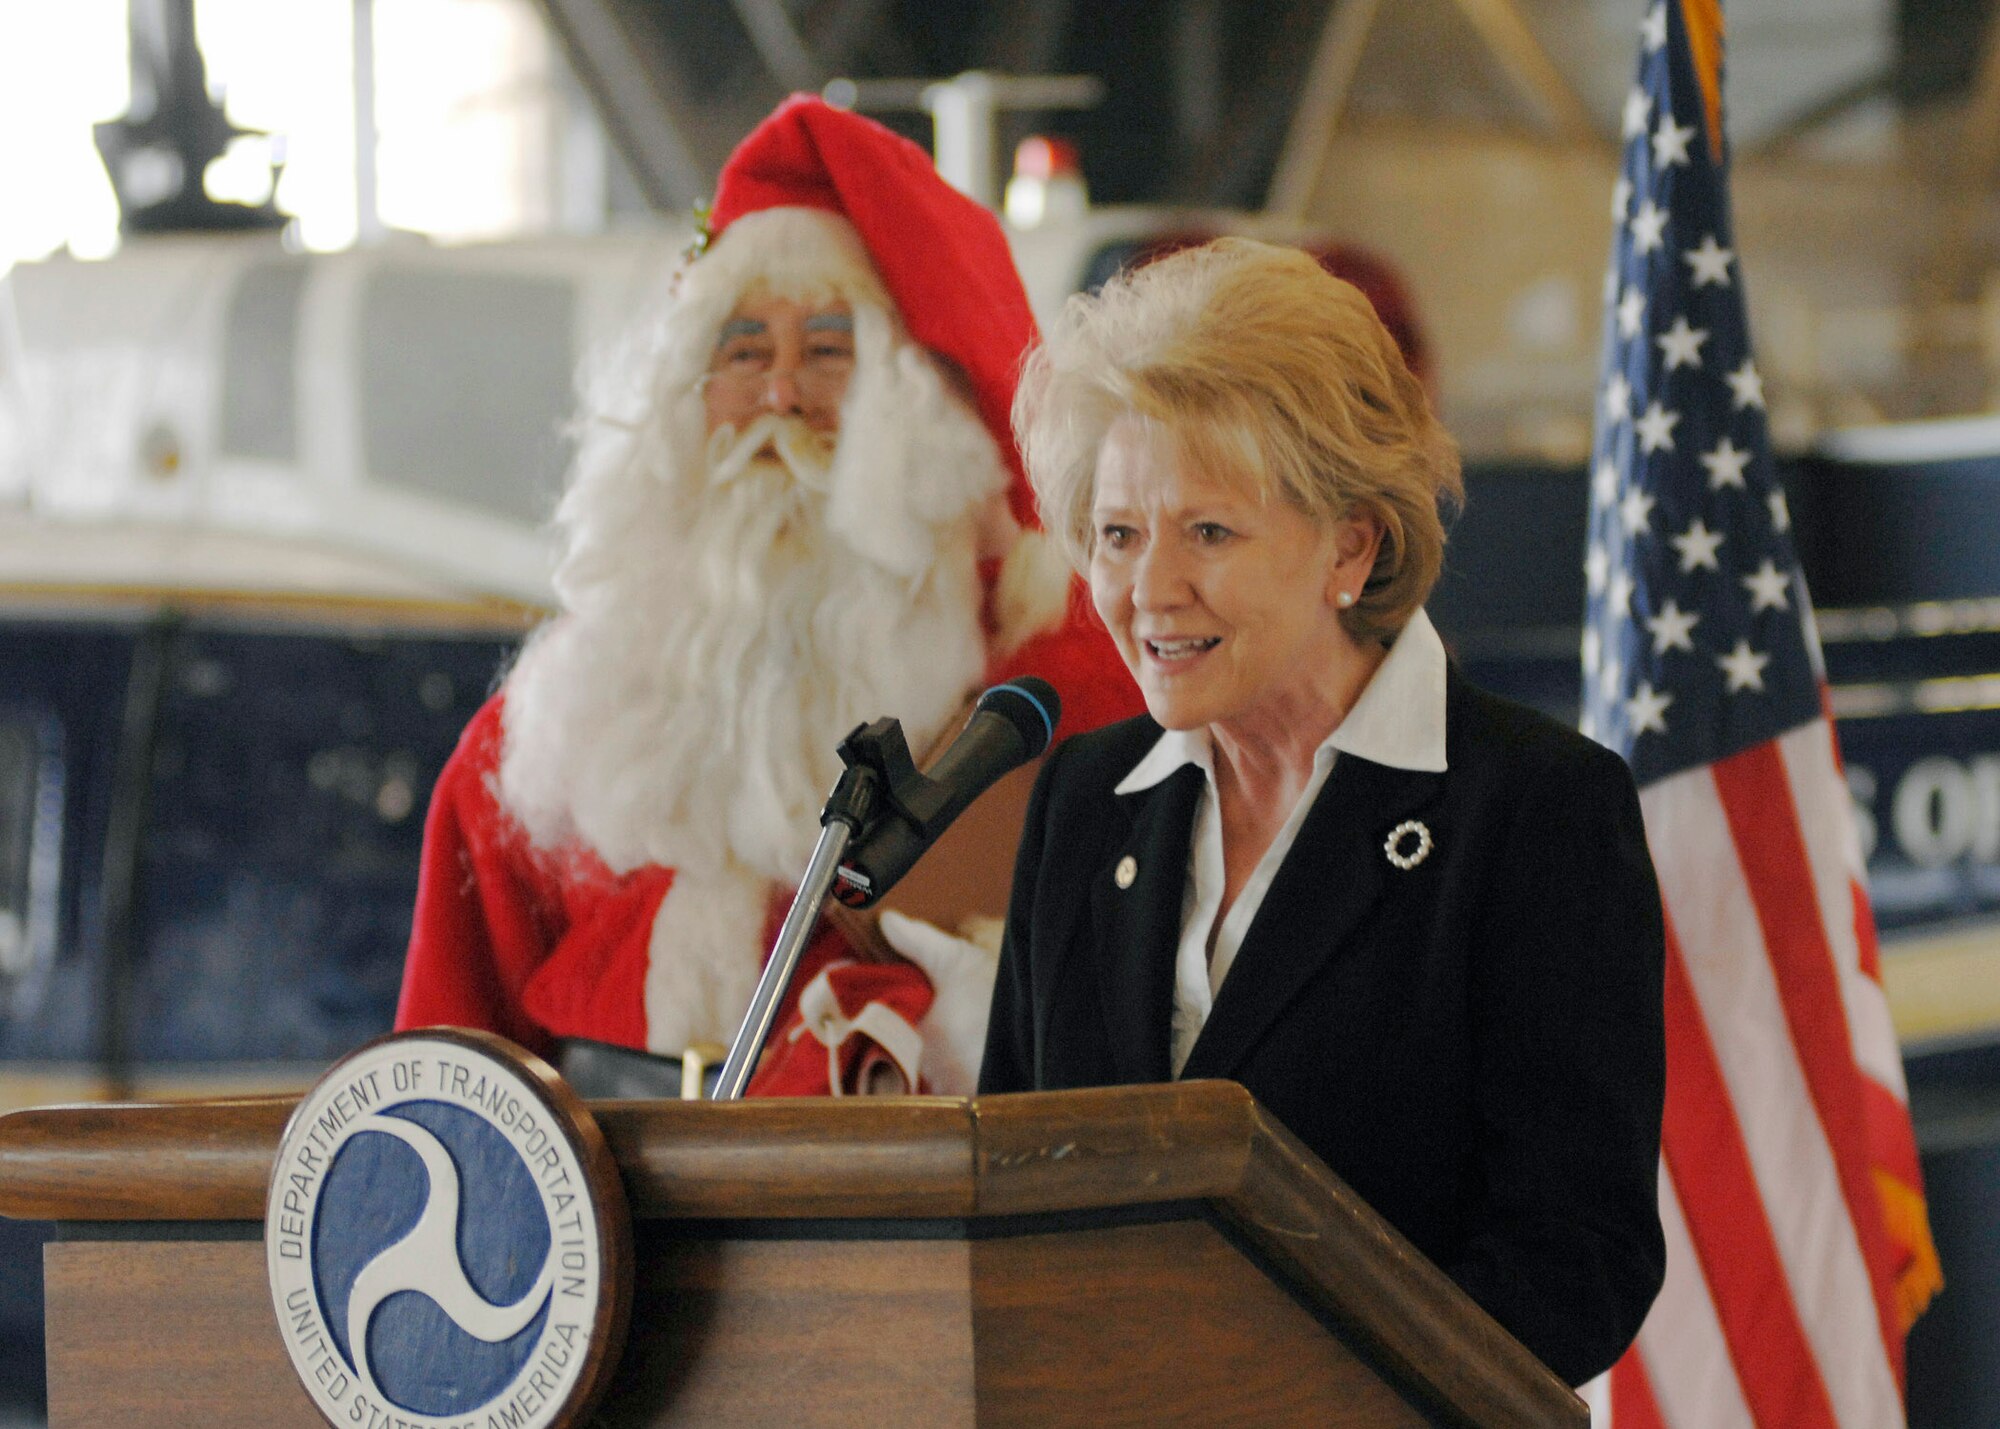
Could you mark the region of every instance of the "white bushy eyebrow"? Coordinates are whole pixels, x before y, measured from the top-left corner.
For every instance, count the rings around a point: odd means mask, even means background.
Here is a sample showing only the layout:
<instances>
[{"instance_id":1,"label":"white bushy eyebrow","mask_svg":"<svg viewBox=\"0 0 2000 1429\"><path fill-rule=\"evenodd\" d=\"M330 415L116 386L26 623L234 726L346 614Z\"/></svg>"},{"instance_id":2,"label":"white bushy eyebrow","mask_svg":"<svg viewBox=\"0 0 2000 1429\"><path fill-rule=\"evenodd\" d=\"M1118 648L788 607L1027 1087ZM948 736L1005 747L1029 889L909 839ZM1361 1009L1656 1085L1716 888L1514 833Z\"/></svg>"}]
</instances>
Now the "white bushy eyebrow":
<instances>
[{"instance_id":1,"label":"white bushy eyebrow","mask_svg":"<svg viewBox=\"0 0 2000 1429\"><path fill-rule=\"evenodd\" d=\"M760 319L737 316L726 320L719 331L716 345L719 347L735 339L767 336L769 331L768 323ZM854 322L851 314L836 312L815 313L804 320L803 329L808 333L833 333L850 336L854 333Z\"/></svg>"}]
</instances>

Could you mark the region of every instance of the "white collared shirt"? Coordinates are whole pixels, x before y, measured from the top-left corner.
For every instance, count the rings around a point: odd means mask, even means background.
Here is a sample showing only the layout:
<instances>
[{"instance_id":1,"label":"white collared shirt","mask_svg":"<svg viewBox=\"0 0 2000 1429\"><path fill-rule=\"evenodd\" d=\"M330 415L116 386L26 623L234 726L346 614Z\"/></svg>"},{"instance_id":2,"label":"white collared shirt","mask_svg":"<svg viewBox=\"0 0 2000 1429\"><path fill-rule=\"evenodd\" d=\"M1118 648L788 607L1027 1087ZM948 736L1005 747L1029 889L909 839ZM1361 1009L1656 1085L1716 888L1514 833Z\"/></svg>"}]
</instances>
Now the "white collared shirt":
<instances>
[{"instance_id":1,"label":"white collared shirt","mask_svg":"<svg viewBox=\"0 0 2000 1429\"><path fill-rule=\"evenodd\" d=\"M1213 958L1207 948L1224 890L1223 836L1209 730L1167 731L1113 791L1120 796L1148 789L1191 762L1206 776L1193 828L1177 958L1172 1029L1172 1068L1178 1078L1224 980L1274 878L1332 770L1337 751L1390 767L1433 772L1445 770L1446 652L1434 628L1421 608L1404 628L1347 716L1315 751L1313 771L1290 814L1215 932Z\"/></svg>"}]
</instances>

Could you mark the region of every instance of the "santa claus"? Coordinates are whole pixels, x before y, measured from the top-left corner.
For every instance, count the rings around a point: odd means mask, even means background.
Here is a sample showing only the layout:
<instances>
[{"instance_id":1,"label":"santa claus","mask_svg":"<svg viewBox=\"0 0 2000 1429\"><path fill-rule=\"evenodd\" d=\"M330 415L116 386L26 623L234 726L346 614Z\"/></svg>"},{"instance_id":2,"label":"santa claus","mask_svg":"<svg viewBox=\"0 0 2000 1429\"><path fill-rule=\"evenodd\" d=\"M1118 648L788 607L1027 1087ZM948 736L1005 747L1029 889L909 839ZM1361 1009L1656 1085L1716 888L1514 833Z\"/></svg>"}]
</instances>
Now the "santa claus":
<instances>
[{"instance_id":1,"label":"santa claus","mask_svg":"<svg viewBox=\"0 0 2000 1429\"><path fill-rule=\"evenodd\" d=\"M817 811L841 770L834 745L857 722L893 714L919 750L946 734L981 685L1031 671L1058 687L1068 733L1138 712L1137 693L1060 561L1046 552L1007 424L1017 365L1035 330L1008 248L993 216L943 183L924 152L870 121L799 96L747 138L723 170L707 236L636 356L613 365L585 403L577 454L558 514L557 614L531 638L500 691L470 724L433 793L398 1026L485 1026L544 1053L565 1038L673 1056L732 1036L818 830ZM904 927L899 958L845 919L820 926L751 1092L842 1092L863 1084L969 1092L992 973L966 942Z\"/></svg>"}]
</instances>

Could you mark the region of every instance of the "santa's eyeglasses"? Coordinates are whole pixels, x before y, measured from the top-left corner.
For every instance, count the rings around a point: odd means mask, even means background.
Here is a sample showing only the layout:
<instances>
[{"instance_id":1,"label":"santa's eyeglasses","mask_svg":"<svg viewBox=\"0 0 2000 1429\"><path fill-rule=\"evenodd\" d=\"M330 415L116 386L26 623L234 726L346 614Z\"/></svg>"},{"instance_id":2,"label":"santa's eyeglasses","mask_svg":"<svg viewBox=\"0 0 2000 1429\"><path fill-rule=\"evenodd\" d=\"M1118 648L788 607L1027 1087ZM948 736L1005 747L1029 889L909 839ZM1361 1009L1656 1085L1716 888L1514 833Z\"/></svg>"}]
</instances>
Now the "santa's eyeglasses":
<instances>
[{"instance_id":1,"label":"santa's eyeglasses","mask_svg":"<svg viewBox=\"0 0 2000 1429\"><path fill-rule=\"evenodd\" d=\"M703 383L748 398L777 376L787 376L794 382L802 401L838 400L851 376L855 359L852 320L847 314L815 314L804 323L803 343L795 358L781 364L779 342L762 322L733 319L724 328Z\"/></svg>"}]
</instances>

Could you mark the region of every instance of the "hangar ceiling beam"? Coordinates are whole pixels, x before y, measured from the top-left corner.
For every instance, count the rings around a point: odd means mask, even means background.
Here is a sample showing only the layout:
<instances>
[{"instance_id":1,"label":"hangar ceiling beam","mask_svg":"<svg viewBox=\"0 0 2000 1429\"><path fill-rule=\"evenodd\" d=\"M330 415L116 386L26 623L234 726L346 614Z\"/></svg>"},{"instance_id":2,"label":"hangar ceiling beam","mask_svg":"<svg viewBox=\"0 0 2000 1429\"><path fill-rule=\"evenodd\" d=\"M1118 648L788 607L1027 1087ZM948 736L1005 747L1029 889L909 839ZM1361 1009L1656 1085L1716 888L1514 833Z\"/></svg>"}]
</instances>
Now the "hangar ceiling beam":
<instances>
[{"instance_id":1,"label":"hangar ceiling beam","mask_svg":"<svg viewBox=\"0 0 2000 1429\"><path fill-rule=\"evenodd\" d=\"M1380 11L1382 0L1334 0L1321 29L1311 65L1289 125L1267 199L1267 208L1290 219L1302 221L1322 178L1337 129L1343 117L1366 44Z\"/></svg>"},{"instance_id":2,"label":"hangar ceiling beam","mask_svg":"<svg viewBox=\"0 0 2000 1429\"><path fill-rule=\"evenodd\" d=\"M1965 105L1956 116L1956 143L1932 171L1936 183L1937 217L1929 236L1928 253L1915 271L1913 320L1906 357L1916 389L1924 394L1921 409L1926 416L1963 408L1985 394L1966 391L1968 374L1977 374L1982 387L1993 362L1988 323L1980 317L1982 280L1991 249L1987 235L1996 160L2000 160L2000 17L1989 17Z\"/></svg>"},{"instance_id":3,"label":"hangar ceiling beam","mask_svg":"<svg viewBox=\"0 0 2000 1429\"><path fill-rule=\"evenodd\" d=\"M1988 20L1978 62L1963 110L1959 114L1956 152L1949 157L1943 173L1942 203L1930 261L1923 266L1921 286L1928 315L1919 328L1920 340L1934 348L1953 346L1943 335L1952 329L1944 315L1951 305L1971 298L1977 289L1986 252L1984 218L1991 204L1996 162L2000 162L2000 15Z\"/></svg>"},{"instance_id":4,"label":"hangar ceiling beam","mask_svg":"<svg viewBox=\"0 0 2000 1429\"><path fill-rule=\"evenodd\" d=\"M732 0L733 7L766 69L787 91L817 90L831 77L830 72L799 32L782 0Z\"/></svg>"},{"instance_id":5,"label":"hangar ceiling beam","mask_svg":"<svg viewBox=\"0 0 2000 1429\"><path fill-rule=\"evenodd\" d=\"M842 0L830 8L815 37L814 49L828 71L834 74L844 73L852 64L856 55L878 27L888 0Z\"/></svg>"},{"instance_id":6,"label":"hangar ceiling beam","mask_svg":"<svg viewBox=\"0 0 2000 1429\"><path fill-rule=\"evenodd\" d=\"M1824 95L1774 126L1754 142L1743 147L1745 157L1784 158L1794 155L1810 137L1873 102L1893 96L1893 77L1886 71L1865 75Z\"/></svg>"},{"instance_id":7,"label":"hangar ceiling beam","mask_svg":"<svg viewBox=\"0 0 2000 1429\"><path fill-rule=\"evenodd\" d=\"M541 0L541 5L562 42L572 67L600 100L599 111L650 205L662 211L688 210L711 191L714 173L679 116L692 106L672 65L647 65L638 53L640 40L621 23L616 5L605 0Z\"/></svg>"},{"instance_id":8,"label":"hangar ceiling beam","mask_svg":"<svg viewBox=\"0 0 2000 1429\"><path fill-rule=\"evenodd\" d=\"M1960 146L1959 180L1967 191L1983 196L1993 180L1996 160L2000 160L2000 14L1989 19L1974 80L1962 118Z\"/></svg>"},{"instance_id":9,"label":"hangar ceiling beam","mask_svg":"<svg viewBox=\"0 0 2000 1429\"><path fill-rule=\"evenodd\" d=\"M1347 108L1365 50L1382 10L1382 0L1335 0L1325 18L1311 66L1292 117L1267 200L1269 209L1295 219L1303 217L1321 180L1336 132ZM1558 138L1595 150L1607 149L1611 143L1580 95L1537 37L1514 0L1450 0L1509 79L1544 114Z\"/></svg>"},{"instance_id":10,"label":"hangar ceiling beam","mask_svg":"<svg viewBox=\"0 0 2000 1429\"><path fill-rule=\"evenodd\" d=\"M997 0L991 6L985 34L991 44L989 65L1000 72L1018 75L1032 75L1056 72L1060 66L1063 40L1070 27L1076 0Z\"/></svg>"},{"instance_id":11,"label":"hangar ceiling beam","mask_svg":"<svg viewBox=\"0 0 2000 1429\"><path fill-rule=\"evenodd\" d=\"M1513 0L1453 0L1507 74L1549 116L1558 135L1587 147L1608 148L1608 141L1579 94L1547 52Z\"/></svg>"}]
</instances>

